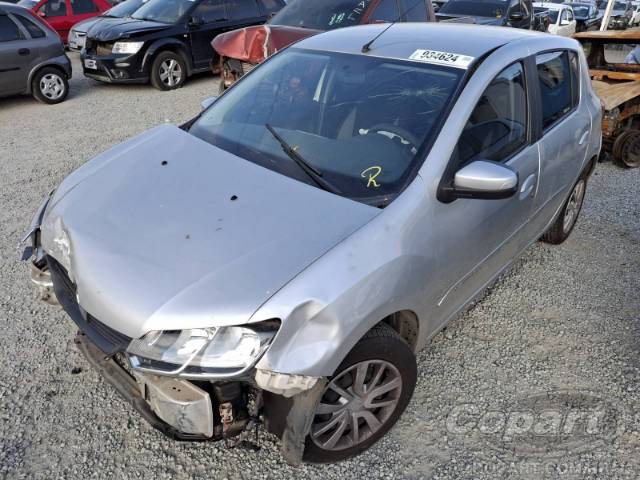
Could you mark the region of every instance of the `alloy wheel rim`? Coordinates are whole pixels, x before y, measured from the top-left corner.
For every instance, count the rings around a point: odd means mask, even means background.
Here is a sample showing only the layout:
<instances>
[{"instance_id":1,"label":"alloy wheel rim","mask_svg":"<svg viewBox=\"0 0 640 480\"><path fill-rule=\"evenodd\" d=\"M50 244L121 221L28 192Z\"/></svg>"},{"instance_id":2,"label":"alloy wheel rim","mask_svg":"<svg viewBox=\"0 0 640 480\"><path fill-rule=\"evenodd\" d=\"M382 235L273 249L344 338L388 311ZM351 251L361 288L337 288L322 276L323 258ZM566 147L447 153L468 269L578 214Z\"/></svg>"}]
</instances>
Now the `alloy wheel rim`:
<instances>
[{"instance_id":1,"label":"alloy wheel rim","mask_svg":"<svg viewBox=\"0 0 640 480\"><path fill-rule=\"evenodd\" d=\"M166 85L170 87L176 86L181 81L182 75L182 69L178 61L174 59L167 59L161 63L160 68L160 78L162 82Z\"/></svg>"},{"instance_id":2,"label":"alloy wheel rim","mask_svg":"<svg viewBox=\"0 0 640 480\"><path fill-rule=\"evenodd\" d=\"M64 83L62 79L59 75L50 73L43 76L40 82L40 90L43 96L51 100L56 100L60 98L64 93L65 89Z\"/></svg>"},{"instance_id":3,"label":"alloy wheel rim","mask_svg":"<svg viewBox=\"0 0 640 480\"><path fill-rule=\"evenodd\" d=\"M563 224L563 231L566 233L570 231L577 219L583 200L585 188L585 184L584 180L580 180L575 186L572 192L566 207Z\"/></svg>"},{"instance_id":4,"label":"alloy wheel rim","mask_svg":"<svg viewBox=\"0 0 640 480\"><path fill-rule=\"evenodd\" d=\"M390 363L382 360L367 360L353 365L341 372L326 386L316 410L310 433L311 439L316 445L325 450L342 450L362 443L379 431L397 408L402 390L402 378L397 368Z\"/></svg>"}]
</instances>

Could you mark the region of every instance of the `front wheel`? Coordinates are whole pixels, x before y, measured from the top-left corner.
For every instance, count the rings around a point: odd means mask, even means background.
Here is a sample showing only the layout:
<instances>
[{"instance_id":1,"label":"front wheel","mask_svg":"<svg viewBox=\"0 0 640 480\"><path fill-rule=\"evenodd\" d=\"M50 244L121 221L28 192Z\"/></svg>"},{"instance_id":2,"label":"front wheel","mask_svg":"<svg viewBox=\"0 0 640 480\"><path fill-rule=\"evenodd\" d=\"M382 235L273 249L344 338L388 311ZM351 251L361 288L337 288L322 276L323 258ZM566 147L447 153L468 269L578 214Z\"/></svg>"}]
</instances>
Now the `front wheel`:
<instances>
[{"instance_id":1,"label":"front wheel","mask_svg":"<svg viewBox=\"0 0 640 480\"><path fill-rule=\"evenodd\" d=\"M170 90L178 88L182 86L186 79L186 63L180 54L170 51L165 51L158 54L154 60L151 69L151 82L154 87L160 90Z\"/></svg>"},{"instance_id":2,"label":"front wheel","mask_svg":"<svg viewBox=\"0 0 640 480\"><path fill-rule=\"evenodd\" d=\"M346 357L326 386L316 410L312 425L306 440L304 460L315 463L336 462L359 454L367 449L383 436L396 422L408 404L416 384L417 372L415 356L408 345L395 331L385 324L380 324L366 334Z\"/></svg>"},{"instance_id":3,"label":"front wheel","mask_svg":"<svg viewBox=\"0 0 640 480\"><path fill-rule=\"evenodd\" d=\"M554 244L559 244L564 242L569 236L575 225L583 204L584 196L586 190L587 178L586 174L583 174L574 186L569 197L565 203L559 215L551 226L543 236L542 240L547 243Z\"/></svg>"}]
</instances>

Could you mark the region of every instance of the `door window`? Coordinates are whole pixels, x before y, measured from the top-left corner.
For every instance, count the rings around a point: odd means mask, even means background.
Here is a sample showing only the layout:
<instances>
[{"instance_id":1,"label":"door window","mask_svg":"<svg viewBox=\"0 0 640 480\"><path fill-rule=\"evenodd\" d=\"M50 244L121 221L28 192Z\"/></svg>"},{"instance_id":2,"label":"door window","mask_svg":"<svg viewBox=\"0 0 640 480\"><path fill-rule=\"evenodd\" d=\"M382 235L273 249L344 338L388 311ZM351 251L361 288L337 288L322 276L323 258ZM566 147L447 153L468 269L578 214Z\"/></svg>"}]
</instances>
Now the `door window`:
<instances>
[{"instance_id":1,"label":"door window","mask_svg":"<svg viewBox=\"0 0 640 480\"><path fill-rule=\"evenodd\" d=\"M398 19L399 15L398 6L396 0L381 0L380 2L373 12L370 18L370 22L383 21L388 22L392 22Z\"/></svg>"},{"instance_id":2,"label":"door window","mask_svg":"<svg viewBox=\"0 0 640 480\"><path fill-rule=\"evenodd\" d=\"M504 161L521 148L527 142L528 114L527 98L524 74L522 64L515 63L502 71L491 83L480 98L467 123L460 137L454 153L456 164L460 167L471 161L480 159L498 161Z\"/></svg>"},{"instance_id":3,"label":"door window","mask_svg":"<svg viewBox=\"0 0 640 480\"><path fill-rule=\"evenodd\" d=\"M574 21L573 20L573 14L571 10L566 10L567 14L567 20L570 22Z\"/></svg>"},{"instance_id":4,"label":"door window","mask_svg":"<svg viewBox=\"0 0 640 480\"><path fill-rule=\"evenodd\" d=\"M92 0L71 0L71 8L74 15L88 14L98 12L99 10Z\"/></svg>"},{"instance_id":5,"label":"door window","mask_svg":"<svg viewBox=\"0 0 640 480\"><path fill-rule=\"evenodd\" d=\"M6 15L0 15L0 42L5 42L19 40L22 38L20 31L17 25Z\"/></svg>"},{"instance_id":6,"label":"door window","mask_svg":"<svg viewBox=\"0 0 640 480\"><path fill-rule=\"evenodd\" d=\"M229 14L229 18L232 20L242 20L246 19L259 17L261 16L256 0L228 0L227 2Z\"/></svg>"},{"instance_id":7,"label":"door window","mask_svg":"<svg viewBox=\"0 0 640 480\"><path fill-rule=\"evenodd\" d=\"M26 18L21 15L13 15L19 20L29 33L32 38L41 38L45 37L45 32L38 26L32 21Z\"/></svg>"},{"instance_id":8,"label":"door window","mask_svg":"<svg viewBox=\"0 0 640 480\"><path fill-rule=\"evenodd\" d=\"M49 0L41 7L40 11L43 11L47 17L67 16L67 8L65 0Z\"/></svg>"},{"instance_id":9,"label":"door window","mask_svg":"<svg viewBox=\"0 0 640 480\"><path fill-rule=\"evenodd\" d=\"M546 129L552 126L560 119L570 112L572 108L572 85L567 51L558 51L537 55L536 58L537 70L541 96L543 119L543 128Z\"/></svg>"},{"instance_id":10,"label":"door window","mask_svg":"<svg viewBox=\"0 0 640 480\"><path fill-rule=\"evenodd\" d=\"M404 0L403 5L405 16L407 22L423 22L428 20L428 14L426 4L424 0L420 0L413 2L410 0Z\"/></svg>"},{"instance_id":11,"label":"door window","mask_svg":"<svg viewBox=\"0 0 640 480\"><path fill-rule=\"evenodd\" d=\"M199 4L193 14L194 17L206 23L210 23L225 20L227 16L225 5L223 0L205 0Z\"/></svg>"},{"instance_id":12,"label":"door window","mask_svg":"<svg viewBox=\"0 0 640 480\"><path fill-rule=\"evenodd\" d=\"M569 56L571 72L572 82L572 104L574 107L578 105L579 101L580 91L580 67L578 54L575 52L569 52Z\"/></svg>"}]
</instances>

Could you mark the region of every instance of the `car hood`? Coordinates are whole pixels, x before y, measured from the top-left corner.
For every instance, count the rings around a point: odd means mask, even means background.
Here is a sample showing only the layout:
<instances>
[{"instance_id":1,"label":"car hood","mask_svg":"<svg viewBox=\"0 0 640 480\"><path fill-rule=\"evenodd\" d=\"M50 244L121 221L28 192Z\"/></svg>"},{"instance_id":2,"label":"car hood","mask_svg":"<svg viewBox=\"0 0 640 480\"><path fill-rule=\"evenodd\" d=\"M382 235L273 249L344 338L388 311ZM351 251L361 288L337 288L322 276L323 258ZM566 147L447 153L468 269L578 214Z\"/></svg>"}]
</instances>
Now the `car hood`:
<instances>
[{"instance_id":1,"label":"car hood","mask_svg":"<svg viewBox=\"0 0 640 480\"><path fill-rule=\"evenodd\" d=\"M130 337L138 337L151 330L183 329L246 323L254 312L278 290L319 257L376 216L381 210L327 192L256 165L213 146L173 126L164 125L151 130L100 155L74 172L58 187L47 208L41 228L41 241L45 251L63 265L76 285L80 305L95 318Z\"/></svg>"},{"instance_id":2,"label":"car hood","mask_svg":"<svg viewBox=\"0 0 640 480\"><path fill-rule=\"evenodd\" d=\"M90 27L87 33L89 37L98 41L110 41L123 38L127 38L141 34L146 34L167 29L173 26L169 24L131 18L104 18Z\"/></svg>"},{"instance_id":3,"label":"car hood","mask_svg":"<svg viewBox=\"0 0 640 480\"><path fill-rule=\"evenodd\" d=\"M73 31L80 33L85 33L96 23L107 18L98 16L83 20L75 24L72 28Z\"/></svg>"},{"instance_id":4,"label":"car hood","mask_svg":"<svg viewBox=\"0 0 640 480\"><path fill-rule=\"evenodd\" d=\"M299 40L322 32L319 30L279 25L261 25L234 30L219 35L210 43L219 55L251 63L259 63L273 54Z\"/></svg>"}]
</instances>

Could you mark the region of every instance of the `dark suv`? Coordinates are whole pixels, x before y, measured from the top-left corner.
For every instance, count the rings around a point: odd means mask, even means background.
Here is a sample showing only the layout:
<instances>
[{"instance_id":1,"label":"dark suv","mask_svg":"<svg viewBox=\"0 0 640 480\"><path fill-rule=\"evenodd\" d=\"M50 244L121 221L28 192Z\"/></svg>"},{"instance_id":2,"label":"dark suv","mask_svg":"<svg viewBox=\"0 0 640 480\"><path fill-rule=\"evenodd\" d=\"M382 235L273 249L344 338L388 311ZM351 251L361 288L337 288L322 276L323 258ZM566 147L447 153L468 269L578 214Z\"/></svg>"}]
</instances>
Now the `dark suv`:
<instances>
[{"instance_id":1,"label":"dark suv","mask_svg":"<svg viewBox=\"0 0 640 480\"><path fill-rule=\"evenodd\" d=\"M152 85L161 90L168 90L180 87L188 76L208 69L214 55L210 43L216 35L225 31L266 22L267 18L285 5L283 0L150 0L128 18L120 19L104 19L89 29L84 49L81 53L84 75L105 82L134 83L144 83L151 81Z\"/></svg>"},{"instance_id":2,"label":"dark suv","mask_svg":"<svg viewBox=\"0 0 640 480\"><path fill-rule=\"evenodd\" d=\"M531 0L448 0L438 11L437 16L439 20L452 19L460 17L466 17L473 18L475 24L499 26L506 26L524 29L535 29L535 20L533 6Z\"/></svg>"},{"instance_id":3,"label":"dark suv","mask_svg":"<svg viewBox=\"0 0 640 480\"><path fill-rule=\"evenodd\" d=\"M69 90L68 81L72 73L70 60L65 54L63 45L59 36L54 30L25 8L0 1L0 97L24 93L31 94L39 101L50 104L60 103L66 98Z\"/></svg>"}]
</instances>

